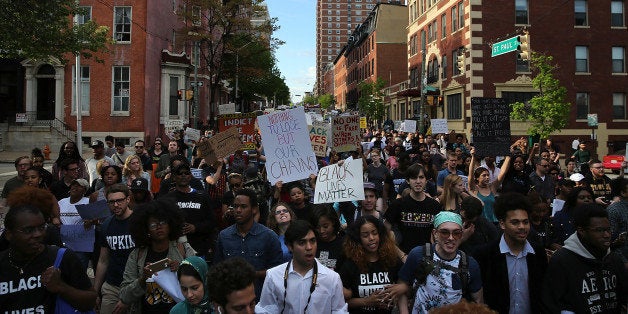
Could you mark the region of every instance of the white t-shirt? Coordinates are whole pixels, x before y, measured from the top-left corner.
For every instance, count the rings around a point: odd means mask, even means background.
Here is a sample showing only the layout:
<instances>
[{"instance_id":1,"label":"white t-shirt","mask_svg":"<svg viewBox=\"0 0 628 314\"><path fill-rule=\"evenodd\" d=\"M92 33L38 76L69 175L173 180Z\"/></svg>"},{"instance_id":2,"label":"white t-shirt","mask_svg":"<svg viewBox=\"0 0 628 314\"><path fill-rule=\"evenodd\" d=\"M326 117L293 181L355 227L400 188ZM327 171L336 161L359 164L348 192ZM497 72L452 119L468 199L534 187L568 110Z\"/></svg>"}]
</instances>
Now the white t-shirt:
<instances>
[{"instance_id":1,"label":"white t-shirt","mask_svg":"<svg viewBox=\"0 0 628 314\"><path fill-rule=\"evenodd\" d=\"M78 213L77 209L76 209L75 205L81 205L89 203L89 198L85 197L81 198L78 202L74 203L70 203L70 197L62 199L58 202L60 209L60 220L63 225L72 225L83 224L83 220Z\"/></svg>"}]
</instances>

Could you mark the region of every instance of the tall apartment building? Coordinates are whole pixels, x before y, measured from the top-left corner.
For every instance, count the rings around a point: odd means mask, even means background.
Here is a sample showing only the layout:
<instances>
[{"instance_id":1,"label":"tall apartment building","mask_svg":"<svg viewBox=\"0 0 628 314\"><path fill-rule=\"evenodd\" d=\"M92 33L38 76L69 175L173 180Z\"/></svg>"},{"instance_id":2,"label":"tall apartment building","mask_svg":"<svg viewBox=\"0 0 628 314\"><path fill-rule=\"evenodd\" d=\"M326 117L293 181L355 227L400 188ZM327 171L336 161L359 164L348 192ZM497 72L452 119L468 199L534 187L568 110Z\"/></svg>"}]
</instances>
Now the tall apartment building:
<instances>
[{"instance_id":1,"label":"tall apartment building","mask_svg":"<svg viewBox=\"0 0 628 314\"><path fill-rule=\"evenodd\" d=\"M325 93L324 82L324 75L326 71L330 69L329 66L339 54L353 32L366 18L377 3L398 3L405 4L405 0L389 0L385 1L375 0L317 0L316 25L316 77L317 79L315 91L316 95Z\"/></svg>"}]
</instances>

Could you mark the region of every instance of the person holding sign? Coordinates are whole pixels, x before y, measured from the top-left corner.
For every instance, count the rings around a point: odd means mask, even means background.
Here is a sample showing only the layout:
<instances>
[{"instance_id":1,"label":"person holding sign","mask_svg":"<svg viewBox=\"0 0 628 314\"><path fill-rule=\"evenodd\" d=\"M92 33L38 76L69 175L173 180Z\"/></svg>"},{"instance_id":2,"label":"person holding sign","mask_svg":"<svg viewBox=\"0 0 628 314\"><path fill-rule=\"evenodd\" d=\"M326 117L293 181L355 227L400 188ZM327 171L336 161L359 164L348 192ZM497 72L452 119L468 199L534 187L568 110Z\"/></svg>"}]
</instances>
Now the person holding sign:
<instances>
[{"instance_id":1,"label":"person holding sign","mask_svg":"<svg viewBox=\"0 0 628 314\"><path fill-rule=\"evenodd\" d=\"M483 216L492 223L497 223L498 221L493 209L493 205L495 201L495 196L497 196L497 191L509 169L510 160L510 156L505 157L504 165L501 169L500 173L495 181L491 182L490 181L489 169L482 167L475 168L475 164L476 160L475 155L475 148L471 148L471 153L472 159L469 168L469 173L474 175L469 180L469 190L470 194L480 199L484 203Z\"/></svg>"}]
</instances>

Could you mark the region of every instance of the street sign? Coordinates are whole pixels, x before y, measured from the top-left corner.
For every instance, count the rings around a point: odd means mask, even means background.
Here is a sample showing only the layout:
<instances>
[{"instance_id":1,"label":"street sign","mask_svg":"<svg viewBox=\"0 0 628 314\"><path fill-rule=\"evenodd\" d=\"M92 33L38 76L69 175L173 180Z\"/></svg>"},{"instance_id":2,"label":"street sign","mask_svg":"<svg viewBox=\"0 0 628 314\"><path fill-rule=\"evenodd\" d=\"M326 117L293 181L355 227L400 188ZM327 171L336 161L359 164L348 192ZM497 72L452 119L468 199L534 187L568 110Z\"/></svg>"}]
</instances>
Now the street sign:
<instances>
[{"instance_id":1,"label":"street sign","mask_svg":"<svg viewBox=\"0 0 628 314\"><path fill-rule=\"evenodd\" d=\"M492 52L491 57L493 57L504 54L509 52L516 51L519 44L518 40L518 36L516 36L493 44L492 47Z\"/></svg>"},{"instance_id":2,"label":"street sign","mask_svg":"<svg viewBox=\"0 0 628 314\"><path fill-rule=\"evenodd\" d=\"M598 126L598 118L597 114L587 114L587 122L588 126L594 127Z\"/></svg>"},{"instance_id":3,"label":"street sign","mask_svg":"<svg viewBox=\"0 0 628 314\"><path fill-rule=\"evenodd\" d=\"M203 85L203 81L197 81L199 82L193 81L191 81L190 84L191 87L195 87L198 84L199 87L202 87Z\"/></svg>"}]
</instances>

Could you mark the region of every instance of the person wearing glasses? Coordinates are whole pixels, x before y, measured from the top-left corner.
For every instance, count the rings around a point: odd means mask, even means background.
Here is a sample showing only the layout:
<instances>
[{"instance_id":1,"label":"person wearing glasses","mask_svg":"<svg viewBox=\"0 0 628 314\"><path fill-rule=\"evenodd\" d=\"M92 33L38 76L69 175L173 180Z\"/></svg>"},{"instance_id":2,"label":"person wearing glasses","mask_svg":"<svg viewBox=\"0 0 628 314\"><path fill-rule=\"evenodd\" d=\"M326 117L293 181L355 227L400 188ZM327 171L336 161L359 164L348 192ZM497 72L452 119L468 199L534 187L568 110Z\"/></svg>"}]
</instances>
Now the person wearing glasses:
<instances>
[{"instance_id":1,"label":"person wearing glasses","mask_svg":"<svg viewBox=\"0 0 628 314\"><path fill-rule=\"evenodd\" d=\"M404 291L412 290L409 296L411 313L418 313L425 314L432 309L446 305L460 302L463 298L476 303L483 303L483 292L479 265L474 259L458 249L462 240L463 230L463 223L460 215L449 211L443 211L434 216L432 234L435 244L428 243L416 247L409 253L406 261L399 272L399 283L404 285Z\"/></svg>"},{"instance_id":2,"label":"person wearing glasses","mask_svg":"<svg viewBox=\"0 0 628 314\"><path fill-rule=\"evenodd\" d=\"M53 267L59 247L44 244L44 238L48 226L43 215L39 209L32 205L11 206L4 220L6 238L9 242L9 248L0 253L0 309L6 313L54 313L55 302L57 295L77 309L84 311L93 310L97 296L86 273L76 270L81 268L80 261L71 250L66 250L63 254L58 267Z\"/></svg>"},{"instance_id":3,"label":"person wearing glasses","mask_svg":"<svg viewBox=\"0 0 628 314\"><path fill-rule=\"evenodd\" d=\"M530 231L530 220L529 215L532 209L532 205L528 197L518 193L506 193L497 197L494 207L503 235L498 240L492 241L476 250L474 256L479 264L481 271L485 303L491 308L501 313L541 313L539 301L542 282L547 266L547 259L544 247L530 242L528 238Z\"/></svg>"},{"instance_id":4,"label":"person wearing glasses","mask_svg":"<svg viewBox=\"0 0 628 314\"><path fill-rule=\"evenodd\" d=\"M4 202L11 191L24 185L25 185L25 178L26 170L32 167L32 162L29 156L21 156L16 159L14 163L17 174L16 176L8 180L4 185L1 196Z\"/></svg>"},{"instance_id":5,"label":"person wearing glasses","mask_svg":"<svg viewBox=\"0 0 628 314\"><path fill-rule=\"evenodd\" d=\"M585 175L585 182L590 186L594 193L594 202L605 207L609 205L614 199L614 194L612 190L612 180L605 174L603 165L601 161L597 160L592 160L590 166L590 175Z\"/></svg>"},{"instance_id":6,"label":"person wearing glasses","mask_svg":"<svg viewBox=\"0 0 628 314\"><path fill-rule=\"evenodd\" d=\"M610 250L612 233L607 211L599 204L590 203L574 209L573 219L576 230L565 242L564 246L553 254L544 277L541 292L541 304L543 313L621 313L626 304L626 298L628 294L628 281L626 269L619 254Z\"/></svg>"},{"instance_id":7,"label":"person wearing glasses","mask_svg":"<svg viewBox=\"0 0 628 314\"><path fill-rule=\"evenodd\" d=\"M135 247L135 243L131 235L130 228L130 217L133 212L129 206L130 200L130 191L127 185L119 183L108 186L106 193L106 200L113 215L106 219L101 226L100 238L96 241L100 242L100 252L96 269L94 281L94 286L100 297L97 301L101 313L111 313L124 310L125 306L119 298L120 286L122 282L125 265L130 253Z\"/></svg>"},{"instance_id":8,"label":"person wearing glasses","mask_svg":"<svg viewBox=\"0 0 628 314\"><path fill-rule=\"evenodd\" d=\"M544 159L539 157L534 158L535 171L530 174L530 179L535 190L545 201L551 203L555 196L555 187L556 181L550 174L550 162Z\"/></svg>"},{"instance_id":9,"label":"person wearing glasses","mask_svg":"<svg viewBox=\"0 0 628 314\"><path fill-rule=\"evenodd\" d=\"M268 228L272 230L278 235L281 246L282 252L282 257L283 262L287 262L292 258L292 254L285 243L285 233L291 222L297 220L296 216L290 207L285 203L280 201L274 205L271 209L270 213L267 218L266 225Z\"/></svg>"},{"instance_id":10,"label":"person wearing glasses","mask_svg":"<svg viewBox=\"0 0 628 314\"><path fill-rule=\"evenodd\" d=\"M308 314L317 313L347 313L347 305L343 296L343 287L339 274L323 265L315 258L317 243L314 229L307 221L298 220L291 223L285 233L285 241L293 256L291 260L268 270L261 294L260 300L255 309L255 313L304 313Z\"/></svg>"},{"instance_id":11,"label":"person wearing glasses","mask_svg":"<svg viewBox=\"0 0 628 314\"><path fill-rule=\"evenodd\" d=\"M130 232L136 247L130 254L126 264L121 285L120 298L125 307L129 307L130 313L167 313L177 302L160 286L154 280L152 276L163 269L167 271L176 272L180 263L188 256L193 256L194 252L189 245L176 242L182 233L183 217L178 207L172 200L162 199L140 205L130 217Z\"/></svg>"},{"instance_id":12,"label":"person wearing glasses","mask_svg":"<svg viewBox=\"0 0 628 314\"><path fill-rule=\"evenodd\" d=\"M151 156L150 156L145 148L145 142L142 140L136 140L134 144L135 154L136 155L140 157L143 170L147 172L151 172L153 170L152 163L153 161Z\"/></svg>"},{"instance_id":13,"label":"person wearing glasses","mask_svg":"<svg viewBox=\"0 0 628 314\"><path fill-rule=\"evenodd\" d=\"M61 167L63 175L62 179L54 182L50 187L50 190L54 195L58 201L65 198L69 197L71 183L78 179L79 179L79 165L78 160L70 159L66 159L61 162Z\"/></svg>"}]
</instances>

